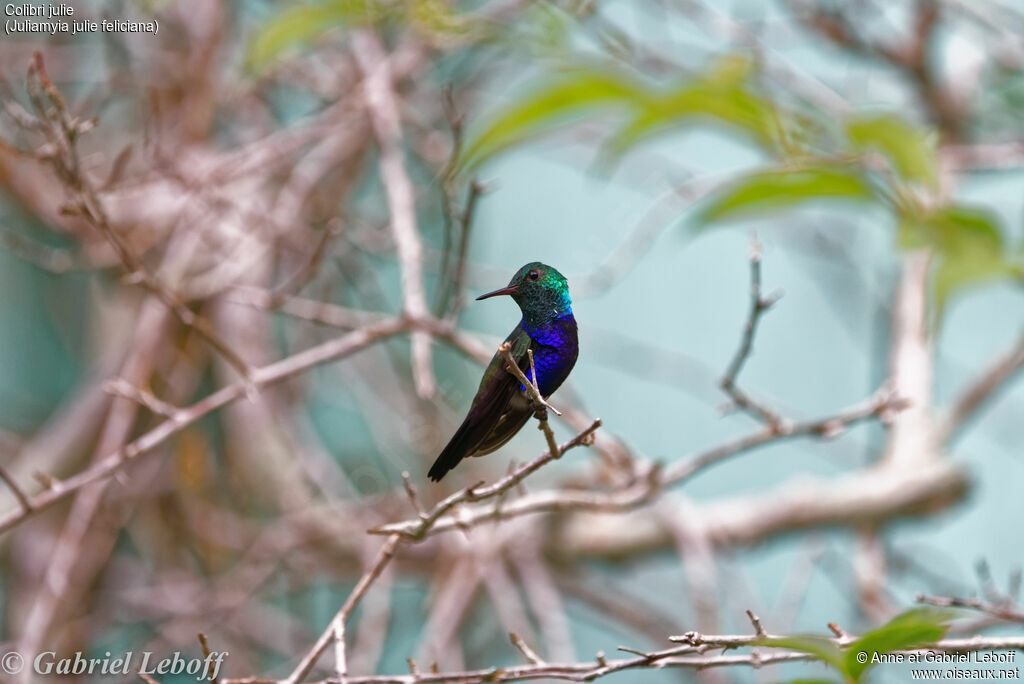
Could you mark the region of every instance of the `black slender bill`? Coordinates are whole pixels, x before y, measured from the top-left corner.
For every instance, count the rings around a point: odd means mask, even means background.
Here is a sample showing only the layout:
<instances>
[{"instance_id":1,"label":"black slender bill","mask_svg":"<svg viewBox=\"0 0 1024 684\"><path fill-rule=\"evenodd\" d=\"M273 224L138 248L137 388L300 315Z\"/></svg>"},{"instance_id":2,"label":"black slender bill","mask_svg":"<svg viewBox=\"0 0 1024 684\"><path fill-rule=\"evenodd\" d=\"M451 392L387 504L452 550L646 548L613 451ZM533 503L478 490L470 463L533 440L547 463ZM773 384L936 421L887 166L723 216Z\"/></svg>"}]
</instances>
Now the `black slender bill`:
<instances>
[{"instance_id":1,"label":"black slender bill","mask_svg":"<svg viewBox=\"0 0 1024 684\"><path fill-rule=\"evenodd\" d=\"M497 296L514 294L516 291L516 287L512 286L508 286L479 296L475 300L481 300Z\"/></svg>"}]
</instances>

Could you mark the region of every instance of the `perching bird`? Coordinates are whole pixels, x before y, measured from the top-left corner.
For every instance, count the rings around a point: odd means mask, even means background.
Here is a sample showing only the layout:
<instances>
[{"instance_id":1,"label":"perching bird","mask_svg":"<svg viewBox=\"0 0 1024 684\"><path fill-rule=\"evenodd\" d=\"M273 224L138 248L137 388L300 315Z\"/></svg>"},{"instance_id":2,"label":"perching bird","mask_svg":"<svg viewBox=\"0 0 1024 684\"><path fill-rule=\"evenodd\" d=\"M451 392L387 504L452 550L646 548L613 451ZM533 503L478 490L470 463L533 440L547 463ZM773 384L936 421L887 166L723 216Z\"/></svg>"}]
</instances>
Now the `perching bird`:
<instances>
[{"instance_id":1,"label":"perching bird","mask_svg":"<svg viewBox=\"0 0 1024 684\"><path fill-rule=\"evenodd\" d=\"M555 268L539 262L532 262L522 267L511 280L508 286L480 296L478 300L500 295L510 295L522 310L522 320L506 339L511 347L511 354L526 377L530 378L530 365L527 350L532 350L538 388L545 399L555 391L568 376L576 361L578 353L577 325L573 316L567 281ZM525 388L506 367L506 361L500 351L490 360L466 418L430 469L428 475L431 480L438 481L465 457L483 455L497 450L516 434L528 420L534 410Z\"/></svg>"}]
</instances>

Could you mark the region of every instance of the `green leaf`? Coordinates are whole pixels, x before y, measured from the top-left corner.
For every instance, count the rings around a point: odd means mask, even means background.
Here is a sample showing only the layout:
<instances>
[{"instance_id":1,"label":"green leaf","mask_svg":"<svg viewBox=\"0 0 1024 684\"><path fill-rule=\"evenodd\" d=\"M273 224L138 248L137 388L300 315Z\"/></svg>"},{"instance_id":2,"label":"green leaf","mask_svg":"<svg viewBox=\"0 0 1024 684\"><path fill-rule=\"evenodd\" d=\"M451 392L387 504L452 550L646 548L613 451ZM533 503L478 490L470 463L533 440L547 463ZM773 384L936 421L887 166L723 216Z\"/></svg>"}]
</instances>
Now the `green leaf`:
<instances>
[{"instance_id":1,"label":"green leaf","mask_svg":"<svg viewBox=\"0 0 1024 684\"><path fill-rule=\"evenodd\" d=\"M257 71L266 67L286 50L311 43L331 29L344 25L367 24L380 20L388 10L377 0L326 0L322 2L296 5L284 10L265 24L250 41L247 58L249 67Z\"/></svg>"},{"instance_id":2,"label":"green leaf","mask_svg":"<svg viewBox=\"0 0 1024 684\"><path fill-rule=\"evenodd\" d=\"M705 223L762 211L785 209L806 201L825 198L863 199L870 197L870 190L859 176L843 168L835 166L817 166L796 170L776 170L751 174L742 178L731 186L718 193L699 215L698 222Z\"/></svg>"},{"instance_id":3,"label":"green leaf","mask_svg":"<svg viewBox=\"0 0 1024 684\"><path fill-rule=\"evenodd\" d=\"M846 125L847 136L856 148L861 150L874 148L886 155L895 170L904 180L934 187L937 181L937 157L935 136L931 132L917 128L898 116L887 114L859 117L852 120Z\"/></svg>"},{"instance_id":4,"label":"green leaf","mask_svg":"<svg viewBox=\"0 0 1024 684\"><path fill-rule=\"evenodd\" d=\"M642 102L635 117L618 132L606 146L605 155L613 162L629 148L644 138L661 131L695 119L705 119L732 125L746 132L759 143L767 145L774 139L777 129L777 112L770 102L749 91L749 79L752 66L749 60L739 57L729 57L718 62L705 75L681 85L665 93L653 95Z\"/></svg>"},{"instance_id":5,"label":"green leaf","mask_svg":"<svg viewBox=\"0 0 1024 684\"><path fill-rule=\"evenodd\" d=\"M639 140L670 127L698 120L708 120L739 128L764 145L774 139L778 127L776 110L770 102L749 91L751 63L745 58L731 57L719 61L703 75L666 90L659 90L626 75L588 69L571 72L531 93L499 114L468 142L458 165L464 169L473 167L516 142L545 133L581 115L613 113L626 114L626 123L602 150L606 161L616 159Z\"/></svg>"},{"instance_id":6,"label":"green leaf","mask_svg":"<svg viewBox=\"0 0 1024 684\"><path fill-rule=\"evenodd\" d=\"M683 87L668 97L649 103L608 142L605 152L607 157L614 161L628 149L648 137L691 121L703 119L732 125L746 131L756 142L766 145L773 139L775 112L770 104L740 89L708 88L706 84L700 83Z\"/></svg>"},{"instance_id":7,"label":"green leaf","mask_svg":"<svg viewBox=\"0 0 1024 684\"><path fill-rule=\"evenodd\" d=\"M521 140L549 131L582 113L602 109L634 107L648 97L644 87L619 75L593 71L577 71L526 96L501 113L468 142L461 157L459 167L466 168L474 167L485 159Z\"/></svg>"},{"instance_id":8,"label":"green leaf","mask_svg":"<svg viewBox=\"0 0 1024 684\"><path fill-rule=\"evenodd\" d=\"M936 316L940 319L949 297L965 287L988 280L1007 277L1024 278L1023 266L1008 254L995 217L986 210L959 205L955 205L923 217L908 217L901 223L898 239L900 245L909 248L927 247L934 251L936 263L932 278L932 285Z\"/></svg>"},{"instance_id":9,"label":"green leaf","mask_svg":"<svg viewBox=\"0 0 1024 684\"><path fill-rule=\"evenodd\" d=\"M941 640L949 629L948 623L956 615L951 611L924 607L912 609L897 616L884 625L865 634L846 649L844 670L855 680L859 680L863 674L871 665L870 660L873 655L923 647ZM862 663L857 660L857 655L862 652L868 655L867 662Z\"/></svg>"},{"instance_id":10,"label":"green leaf","mask_svg":"<svg viewBox=\"0 0 1024 684\"><path fill-rule=\"evenodd\" d=\"M752 645L756 645L777 648L784 648L810 654L839 670L841 673L845 673L845 663L843 653L839 647L832 639L820 636L809 635L805 636L771 637L757 640Z\"/></svg>"}]
</instances>

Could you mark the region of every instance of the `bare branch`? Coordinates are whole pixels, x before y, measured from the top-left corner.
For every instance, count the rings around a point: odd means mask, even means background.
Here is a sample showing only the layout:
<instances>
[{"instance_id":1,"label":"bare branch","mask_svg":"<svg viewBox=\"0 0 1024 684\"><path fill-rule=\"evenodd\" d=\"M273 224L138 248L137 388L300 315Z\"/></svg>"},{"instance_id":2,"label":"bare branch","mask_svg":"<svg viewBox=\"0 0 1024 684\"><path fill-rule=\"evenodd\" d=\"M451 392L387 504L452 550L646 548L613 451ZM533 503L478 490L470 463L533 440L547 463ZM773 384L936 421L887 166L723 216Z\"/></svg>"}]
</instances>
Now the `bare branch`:
<instances>
[{"instance_id":1,"label":"bare branch","mask_svg":"<svg viewBox=\"0 0 1024 684\"><path fill-rule=\"evenodd\" d=\"M517 468L512 472L491 485L486 486L481 482L453 493L441 501L423 518L415 520L388 524L368 531L373 534L398 534L411 539L418 540L437 532L460 526L455 517L445 515L459 504L480 502L497 496L513 488L529 475L574 447L588 444L593 434L601 425L600 419L595 419L589 427L579 433L575 437L559 446L554 455L550 450L536 459Z\"/></svg>"},{"instance_id":2,"label":"bare branch","mask_svg":"<svg viewBox=\"0 0 1024 684\"><path fill-rule=\"evenodd\" d=\"M27 515L32 512L33 506L28 497L4 467L0 466L0 477L7 485L21 506L23 513Z\"/></svg>"},{"instance_id":3,"label":"bare branch","mask_svg":"<svg viewBox=\"0 0 1024 684\"><path fill-rule=\"evenodd\" d=\"M766 636L766 633L757 615L755 615L752 611L748 609L746 613L755 630L756 636L761 637Z\"/></svg>"},{"instance_id":4,"label":"bare branch","mask_svg":"<svg viewBox=\"0 0 1024 684\"><path fill-rule=\"evenodd\" d=\"M961 104L951 94L939 74L935 73L930 62L931 47L939 30L941 4L927 0L916 0L913 4L913 14L910 33L891 43L872 41L861 35L845 8L832 10L813 2L790 0L793 15L809 29L836 45L848 51L884 62L904 73L913 83L922 104L946 140L950 142L958 141L963 135L966 122Z\"/></svg>"},{"instance_id":5,"label":"bare branch","mask_svg":"<svg viewBox=\"0 0 1024 684\"><path fill-rule=\"evenodd\" d=\"M480 492L471 487L453 494L440 503L428 516L430 525L420 520L389 524L370 531L377 534L399 533L416 537L436 534L467 525L471 526L486 520L502 520L532 513L575 510L608 512L628 510L653 501L668 487L684 481L698 472L729 457L781 440L803 437L832 438L856 423L883 416L902 407L904 403L883 389L865 403L830 417L793 425L788 432L781 434L767 427L749 435L663 468L656 464L638 465L635 477L622 487L608 491L593 491L574 488L539 492L518 497L495 508L488 506L466 507L457 518L446 514L457 503L480 501ZM510 487L552 458L549 452L488 489L486 493L493 495ZM849 510L853 500L844 497L829 501L819 500L821 510L828 509L829 520L836 510ZM918 486L887 502L894 506L904 505L921 494ZM561 452L587 438L600 422L596 422L568 443L559 448ZM936 473L937 481L944 483L940 490L945 493L949 473ZM886 474L873 477L876 489L890 478ZM851 487L856 499L866 492L862 486ZM931 479L921 476L918 483L929 484ZM582 533L581 539L590 536Z\"/></svg>"},{"instance_id":6,"label":"bare branch","mask_svg":"<svg viewBox=\"0 0 1024 684\"><path fill-rule=\"evenodd\" d=\"M659 651L647 652L624 647L619 650L638 655L630 658L609 659L600 654L593 662L561 663L532 663L504 667L462 671L359 676L347 677L347 684L439 684L443 682L456 682L462 684L481 684L485 682L511 682L546 678L577 682L592 681L616 672L670 667L699 669L742 666L758 668L767 665L791 662L820 660L816 655L772 646L770 640L784 638L776 635L704 635L694 631L683 635L668 637L679 646ZM927 650L955 653L990 651L1024 650L1024 637L973 637L960 639L945 639L928 646ZM769 648L768 652L731 655L704 655L708 648L728 649L749 647L754 645ZM847 635L832 640L837 646L846 647L857 639ZM253 679L222 680L224 684L255 684ZM896 651L900 653L923 653L926 649ZM265 680L255 680L259 684Z\"/></svg>"},{"instance_id":7,"label":"bare branch","mask_svg":"<svg viewBox=\"0 0 1024 684\"><path fill-rule=\"evenodd\" d=\"M775 441L803 437L834 438L856 424L872 419L886 419L889 414L906 409L906 402L893 394L887 385L883 385L874 395L865 401L831 416L810 421L787 424L784 432L770 425L764 429L734 441L709 450L689 459L675 463L667 468L664 478L666 484L676 483L688 478L697 472L731 456Z\"/></svg>"},{"instance_id":8,"label":"bare branch","mask_svg":"<svg viewBox=\"0 0 1024 684\"><path fill-rule=\"evenodd\" d=\"M88 484L110 477L124 465L160 445L170 437L209 414L247 395L249 385L246 381L240 381L217 390L177 413L175 418L166 420L136 439L80 472L62 481L54 481L48 489L30 498L30 511L23 510L13 511L0 518L0 532L7 531L22 521L30 514L54 504ZM361 350L382 339L410 329L408 321L397 319L389 319L365 327L255 370L252 378L256 387L263 387L283 381L314 366L333 361Z\"/></svg>"},{"instance_id":9,"label":"bare branch","mask_svg":"<svg viewBox=\"0 0 1024 684\"><path fill-rule=\"evenodd\" d=\"M22 235L9 230L0 228L0 242L3 246L21 259L51 273L61 274L76 270L85 270L97 268L98 264L90 263L79 255L65 250L53 248Z\"/></svg>"},{"instance_id":10,"label":"bare branch","mask_svg":"<svg viewBox=\"0 0 1024 684\"><path fill-rule=\"evenodd\" d=\"M401 124L390 61L378 37L368 29L359 29L353 32L353 53L364 75L364 92L373 130L381 151L380 176L387 195L391 213L391 224L401 268L401 283L404 313L413 318L426 317L428 313L422 279L422 247L416 224L414 191L403 162ZM431 363L430 336L418 331L412 334L412 359L414 380L418 394L423 398L431 397L436 389Z\"/></svg>"},{"instance_id":11,"label":"bare branch","mask_svg":"<svg viewBox=\"0 0 1024 684\"><path fill-rule=\"evenodd\" d=\"M325 631L284 682L284 684L299 684L306 676L334 638L341 644L336 651L341 659L337 666L339 676L344 678L345 669L344 652L344 625L351 613L373 583L392 559L401 540L401 536L393 533L382 545L375 560L364 573Z\"/></svg>"},{"instance_id":12,"label":"bare branch","mask_svg":"<svg viewBox=\"0 0 1024 684\"><path fill-rule=\"evenodd\" d=\"M774 431L784 431L782 420L775 412L750 397L737 386L738 376L753 350L753 343L761 317L779 298L779 293L766 298L762 296L761 283L761 243L753 236L750 257L751 283L751 304L740 345L720 382L720 386L729 396L737 407L753 415L766 424Z\"/></svg>"},{"instance_id":13,"label":"bare branch","mask_svg":"<svg viewBox=\"0 0 1024 684\"><path fill-rule=\"evenodd\" d=\"M997 143L944 145L940 151L942 163L952 171L957 172L980 171L1015 169L1024 166L1024 141L1010 141Z\"/></svg>"},{"instance_id":14,"label":"bare branch","mask_svg":"<svg viewBox=\"0 0 1024 684\"><path fill-rule=\"evenodd\" d=\"M598 419L592 426L565 445L543 455L530 464L526 464L493 485L479 489L480 484L455 493L438 504L429 515L419 511L420 516L412 530L402 530L395 526L382 546L374 563L368 568L333 619L331 625L322 635L285 681L285 684L299 684L310 671L333 637L336 644L337 675L344 682L353 681L347 677L344 638L345 622L359 602L393 557L400 543L408 539L418 540L427 534L443 513L462 501L479 501L499 495L545 464L557 458L562 452L585 441L601 424ZM418 508L414 494L410 491L410 497ZM384 527L370 532L381 533Z\"/></svg>"},{"instance_id":15,"label":"bare branch","mask_svg":"<svg viewBox=\"0 0 1024 684\"><path fill-rule=\"evenodd\" d=\"M975 416L982 406L1008 384L1024 367L1024 335L1022 335L1014 346L1006 353L995 360L954 403L941 429L943 441L948 442L954 439L970 420Z\"/></svg>"},{"instance_id":16,"label":"bare branch","mask_svg":"<svg viewBox=\"0 0 1024 684\"><path fill-rule=\"evenodd\" d=\"M505 341L498 349L506 361L506 370L517 378L526 390L535 409L535 416L539 423L538 427L543 432L549 448L549 452L556 459L560 457L559 447L547 420L547 410L549 409L557 415L562 414L545 400L540 392L537 381L532 350L527 350L531 374L529 380L524 374L511 354L511 345Z\"/></svg>"},{"instance_id":17,"label":"bare branch","mask_svg":"<svg viewBox=\"0 0 1024 684\"><path fill-rule=\"evenodd\" d=\"M942 607L951 607L968 608L982 612L1002 620L1024 623L1024 610L1018 609L1012 601L1006 601L997 603L976 598L946 597L919 594L916 598L917 602Z\"/></svg>"},{"instance_id":18,"label":"bare branch","mask_svg":"<svg viewBox=\"0 0 1024 684\"><path fill-rule=\"evenodd\" d=\"M108 393L128 399L143 406L155 414L172 420L176 418L181 409L161 400L148 391L134 386L123 378L116 378L105 384L105 389Z\"/></svg>"},{"instance_id":19,"label":"bare branch","mask_svg":"<svg viewBox=\"0 0 1024 684\"><path fill-rule=\"evenodd\" d=\"M339 613L332 621L331 626L331 637L333 638L335 646L335 672L340 684L346 684L347 680L347 662L345 632L345 617Z\"/></svg>"},{"instance_id":20,"label":"bare branch","mask_svg":"<svg viewBox=\"0 0 1024 684\"><path fill-rule=\"evenodd\" d=\"M462 149L464 125L464 116L457 111L451 88L446 88L442 95L443 108L452 132L452 149L446 166L441 176L442 204L445 230L440 273L442 280L438 295L438 314L447 319L454 319L461 305L461 291L464 278L469 242L478 200L490 189L475 178L470 178L464 208L460 210L457 205L457 176L456 171ZM453 247L453 230L458 225L459 231L457 247ZM453 248L456 252L454 264L451 260Z\"/></svg>"},{"instance_id":21,"label":"bare branch","mask_svg":"<svg viewBox=\"0 0 1024 684\"><path fill-rule=\"evenodd\" d=\"M510 639L513 644L524 656L531 663L535 665L543 665L544 661L530 648L522 638L512 631L509 635Z\"/></svg>"},{"instance_id":22,"label":"bare branch","mask_svg":"<svg viewBox=\"0 0 1024 684\"><path fill-rule=\"evenodd\" d=\"M403 485L411 505L413 509L421 519L425 518L426 514L418 498L415 488L412 483L410 475L407 470L402 472Z\"/></svg>"},{"instance_id":23,"label":"bare branch","mask_svg":"<svg viewBox=\"0 0 1024 684\"><path fill-rule=\"evenodd\" d=\"M201 646L202 653L208 661L211 657L211 652L206 635L200 631L197 636ZM211 684L219 684L219 675L213 677L210 681Z\"/></svg>"},{"instance_id":24,"label":"bare branch","mask_svg":"<svg viewBox=\"0 0 1024 684\"><path fill-rule=\"evenodd\" d=\"M278 308L286 297L300 291L316 274L318 268L327 252L332 239L340 232L338 222L334 219L322 231L316 246L305 264L271 294L268 304L269 308Z\"/></svg>"},{"instance_id":25,"label":"bare branch","mask_svg":"<svg viewBox=\"0 0 1024 684\"><path fill-rule=\"evenodd\" d=\"M519 367L517 362L511 354L511 344L505 342L499 347L499 351L506 360L506 370L518 379L529 395L530 399L534 406L549 409L557 415L562 414L543 398L536 383L536 377L531 350L527 350L531 369L531 379L527 377Z\"/></svg>"},{"instance_id":26,"label":"bare branch","mask_svg":"<svg viewBox=\"0 0 1024 684\"><path fill-rule=\"evenodd\" d=\"M131 281L141 285L158 297L184 324L194 330L217 350L241 375L247 381L251 381L251 370L246 362L214 332L209 323L197 315L154 278L110 223L97 192L88 176L81 169L76 142L79 134L83 131L82 122L71 117L62 96L49 79L41 52L36 52L29 70L29 91L43 131L49 140L54 153L43 156L43 160L50 164L60 179L76 198L71 207L72 212L82 216L100 232L117 254ZM43 92L49 100L49 105L44 101Z\"/></svg>"},{"instance_id":27,"label":"bare branch","mask_svg":"<svg viewBox=\"0 0 1024 684\"><path fill-rule=\"evenodd\" d=\"M760 494L731 497L709 502L700 507L700 524L706 526L708 538L714 546L732 548L756 543L777 535L830 527L853 528L864 525L879 525L896 518L930 514L960 499L967 488L967 477L961 469L950 464L940 463L916 471L894 467L876 468L835 478L800 478ZM513 501L503 506L502 517L546 511L568 510L575 513L558 518L549 549L567 561L576 558L619 558L672 549L673 537L670 530L648 511L640 511L627 515L606 515L639 506L653 497L649 485L642 483L630 488L606 495L570 490L536 494L530 499Z\"/></svg>"}]
</instances>

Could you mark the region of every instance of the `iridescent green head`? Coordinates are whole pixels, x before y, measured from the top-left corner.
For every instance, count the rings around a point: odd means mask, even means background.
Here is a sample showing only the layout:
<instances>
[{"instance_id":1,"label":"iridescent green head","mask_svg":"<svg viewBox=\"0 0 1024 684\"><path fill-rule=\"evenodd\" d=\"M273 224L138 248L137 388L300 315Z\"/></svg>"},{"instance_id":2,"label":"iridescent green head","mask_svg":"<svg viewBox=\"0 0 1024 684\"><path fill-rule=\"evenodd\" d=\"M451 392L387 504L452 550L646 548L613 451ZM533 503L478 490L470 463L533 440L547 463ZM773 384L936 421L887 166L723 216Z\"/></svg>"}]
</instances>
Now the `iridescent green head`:
<instances>
[{"instance_id":1,"label":"iridescent green head","mask_svg":"<svg viewBox=\"0 0 1024 684\"><path fill-rule=\"evenodd\" d=\"M568 284L565 278L557 269L539 262L531 262L520 268L506 287L480 296L478 300L500 295L510 295L521 308L527 326L533 328L548 321L571 314L571 301L568 290Z\"/></svg>"}]
</instances>

